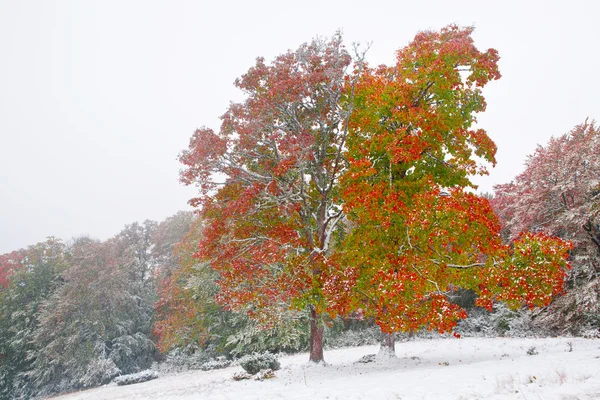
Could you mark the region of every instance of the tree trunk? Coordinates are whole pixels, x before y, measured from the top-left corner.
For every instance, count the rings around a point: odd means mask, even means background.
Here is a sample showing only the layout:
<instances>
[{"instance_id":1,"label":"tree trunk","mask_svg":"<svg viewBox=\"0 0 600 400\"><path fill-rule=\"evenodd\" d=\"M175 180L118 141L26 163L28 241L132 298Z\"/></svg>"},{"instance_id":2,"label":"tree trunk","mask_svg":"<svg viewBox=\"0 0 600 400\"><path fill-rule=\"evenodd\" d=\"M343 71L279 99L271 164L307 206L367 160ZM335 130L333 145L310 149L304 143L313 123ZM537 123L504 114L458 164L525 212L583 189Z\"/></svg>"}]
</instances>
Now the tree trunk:
<instances>
[{"instance_id":1,"label":"tree trunk","mask_svg":"<svg viewBox=\"0 0 600 400\"><path fill-rule=\"evenodd\" d=\"M323 349L323 339L324 327L318 317L316 310L311 305L310 310L310 355L309 361L317 363L320 363L324 362Z\"/></svg>"},{"instance_id":2,"label":"tree trunk","mask_svg":"<svg viewBox=\"0 0 600 400\"><path fill-rule=\"evenodd\" d=\"M598 226L593 223L591 219L588 219L584 225L583 224L583 229L587 232L591 240L596 246L599 253L600 253L600 228L598 228Z\"/></svg>"},{"instance_id":3,"label":"tree trunk","mask_svg":"<svg viewBox=\"0 0 600 400\"><path fill-rule=\"evenodd\" d=\"M395 357L395 333L386 333L382 331L381 333L380 348L378 356Z\"/></svg>"}]
</instances>

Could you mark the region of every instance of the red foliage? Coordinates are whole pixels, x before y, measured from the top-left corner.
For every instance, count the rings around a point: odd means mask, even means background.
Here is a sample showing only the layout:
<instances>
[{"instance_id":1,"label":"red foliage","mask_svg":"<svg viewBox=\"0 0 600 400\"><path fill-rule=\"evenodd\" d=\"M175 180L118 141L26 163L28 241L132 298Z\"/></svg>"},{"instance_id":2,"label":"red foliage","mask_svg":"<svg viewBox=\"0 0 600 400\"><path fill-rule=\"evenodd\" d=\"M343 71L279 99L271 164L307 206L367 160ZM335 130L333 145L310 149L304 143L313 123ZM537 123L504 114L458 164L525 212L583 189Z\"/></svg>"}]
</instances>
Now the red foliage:
<instances>
[{"instance_id":1,"label":"red foliage","mask_svg":"<svg viewBox=\"0 0 600 400\"><path fill-rule=\"evenodd\" d=\"M16 271L24 267L22 262L25 255L24 250L20 250L18 251L13 251L13 252L0 255L0 289L8 287L10 276Z\"/></svg>"},{"instance_id":2,"label":"red foliage","mask_svg":"<svg viewBox=\"0 0 600 400\"><path fill-rule=\"evenodd\" d=\"M313 317L326 312L333 316L358 309L375 318L385 332L423 328L449 331L466 312L448 300L448 294L458 288L475 289L485 302L498 298L539 305L557 290L564 261L564 242L529 237L523 243L538 250L535 257L502 245L499 234L500 226L487 200L465 192L472 174L486 174L486 164L477 164L474 155L493 164L496 146L483 130L473 128L476 113L486 110L480 87L500 77L497 66L498 54L493 48L481 53L473 44L472 29L452 25L437 32L420 32L409 45L398 51L395 65L370 69L359 59L349 73L352 61L337 35L329 42L313 41L266 64L262 58L235 84L248 95L244 102L230 105L218 134L206 129L198 130L180 157L186 168L181 173L182 183L198 185L201 195L191 203L201 206L205 227L196 256L220 274L218 300L227 308L246 311L266 325L275 318L281 305L308 308ZM524 273L530 285L524 293L490 274ZM534 287L545 277L553 282L552 290ZM311 324L313 338L322 336L317 324ZM443 195L439 188L449 188L450 193ZM311 359L318 362L321 356L311 354Z\"/></svg>"},{"instance_id":3,"label":"red foliage","mask_svg":"<svg viewBox=\"0 0 600 400\"><path fill-rule=\"evenodd\" d=\"M340 34L328 41L316 40L278 57L269 65L259 58L256 65L235 82L248 96L244 102L231 105L222 118L223 123L217 135L206 128L197 132L180 158L185 167L181 174L182 183L198 185L201 195L192 201L193 205L202 206L202 217L206 224L197 254L198 258L208 263L220 275L218 300L229 309L245 311L265 324L271 324L281 306L307 307L319 313L324 309L325 300L322 294L323 279L327 271L330 242L341 216L340 206L335 191L343 166L342 152L348 131L346 126L352 103L347 97L347 88L352 85L347 72L352 60L342 45Z\"/></svg>"},{"instance_id":4,"label":"red foliage","mask_svg":"<svg viewBox=\"0 0 600 400\"><path fill-rule=\"evenodd\" d=\"M157 347L164 352L177 345L182 345L195 342L201 344L210 337L209 324L211 309L215 307L213 299L215 289L209 285L213 280L210 270L202 269L202 272L209 275L208 279L204 279L209 283L204 287L188 287L188 284L193 276L199 272L193 268L198 267L198 262L193 256L196 250L203 226L200 219L195 219L192 224L190 230L180 243L176 245L174 251L180 266L170 271L166 271L166 275L159 281L158 299L155 305L156 314L153 332L158 339Z\"/></svg>"},{"instance_id":5,"label":"red foliage","mask_svg":"<svg viewBox=\"0 0 600 400\"><path fill-rule=\"evenodd\" d=\"M557 138L552 138L546 146L539 146L533 155L529 156L525 170L511 183L495 186L493 204L502 220L506 236L511 240L516 239L522 231L544 232L573 242L578 250L590 254L600 251L600 156L600 131L595 124L586 121L568 133Z\"/></svg>"},{"instance_id":6,"label":"red foliage","mask_svg":"<svg viewBox=\"0 0 600 400\"><path fill-rule=\"evenodd\" d=\"M485 166L475 164L473 154L493 163L496 147L484 131L471 129L476 113L485 110L485 102L480 90L487 82L500 77L497 68L498 54L492 49L482 53L476 49L471 38L472 29L451 26L439 32L420 33L411 44L398 52L397 63L394 67L382 67L367 73L356 89L356 110L349 124L355 134L348 138L349 168L343 179L344 209L354 224L346 241L342 264L353 266L356 283L348 301L374 318L385 332L417 330L424 327L442 332L452 330L458 319L466 317L465 311L447 299L458 288L475 290L480 296L480 303L487 306L496 300L508 301L511 306L544 304L562 287L568 244L556 239L527 237L526 244L537 249L535 255L527 257L518 250L512 251L501 243L500 225L488 201L463 190L471 185L470 175L486 173ZM508 277L528 284L515 287L503 280ZM542 282L546 279L553 283L549 288ZM443 194L439 188L453 188Z\"/></svg>"}]
</instances>

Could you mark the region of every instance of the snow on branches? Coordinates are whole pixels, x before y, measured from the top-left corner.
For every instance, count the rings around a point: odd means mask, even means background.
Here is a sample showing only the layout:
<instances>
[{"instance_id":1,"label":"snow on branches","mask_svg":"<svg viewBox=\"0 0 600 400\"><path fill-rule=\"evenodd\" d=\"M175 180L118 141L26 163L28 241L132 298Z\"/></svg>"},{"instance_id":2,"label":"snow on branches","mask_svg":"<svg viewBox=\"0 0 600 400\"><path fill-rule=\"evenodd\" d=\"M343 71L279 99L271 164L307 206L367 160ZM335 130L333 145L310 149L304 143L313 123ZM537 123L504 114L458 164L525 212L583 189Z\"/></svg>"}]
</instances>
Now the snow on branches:
<instances>
[{"instance_id":1,"label":"snow on branches","mask_svg":"<svg viewBox=\"0 0 600 400\"><path fill-rule=\"evenodd\" d=\"M587 121L578 125L567 134L551 139L546 146L538 146L534 154L529 156L524 170L513 182L495 186L493 204L503 222L505 234L510 240L514 240L522 231L544 232L573 242L579 254L591 255L600 253L600 131L596 123Z\"/></svg>"}]
</instances>

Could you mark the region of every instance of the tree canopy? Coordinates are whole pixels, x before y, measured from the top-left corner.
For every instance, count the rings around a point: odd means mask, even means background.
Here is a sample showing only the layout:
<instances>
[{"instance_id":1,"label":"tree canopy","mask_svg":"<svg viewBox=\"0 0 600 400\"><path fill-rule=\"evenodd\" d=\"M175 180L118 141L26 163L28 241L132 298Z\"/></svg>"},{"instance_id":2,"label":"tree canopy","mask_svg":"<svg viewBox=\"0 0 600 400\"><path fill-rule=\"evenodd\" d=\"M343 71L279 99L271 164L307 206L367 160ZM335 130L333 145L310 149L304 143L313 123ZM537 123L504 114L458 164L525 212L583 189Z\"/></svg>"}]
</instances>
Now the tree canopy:
<instances>
[{"instance_id":1,"label":"tree canopy","mask_svg":"<svg viewBox=\"0 0 600 400\"><path fill-rule=\"evenodd\" d=\"M504 223L504 231L508 239L514 240L522 230L540 231L572 241L581 252L591 255L600 253L600 151L600 130L596 124L587 120L582 124L575 126L569 133L553 138L544 146L539 145L535 152L527 158L524 170L512 182L495 186L494 205Z\"/></svg>"},{"instance_id":2,"label":"tree canopy","mask_svg":"<svg viewBox=\"0 0 600 400\"><path fill-rule=\"evenodd\" d=\"M339 178L346 165L343 154L348 133L348 121L353 105L351 89L358 74L353 73L352 56L345 50L339 33L329 40L319 39L278 57L269 65L262 59L235 83L248 96L244 102L232 104L222 118L223 122L218 134L207 128L197 130L191 139L189 148L179 156L185 167L181 174L182 183L198 185L201 195L191 203L203 206L202 215L206 225L197 256L206 260L220 275L220 299L228 308L236 310L244 309L267 325L277 318L282 304L308 308L311 315L313 338L322 338L323 330L319 315L326 310L326 302L322 290L329 269L328 260L333 239L340 230L339 222L343 215L337 194ZM311 359L317 361L323 359L321 339L311 341ZM223 178L222 182L215 182L214 178Z\"/></svg>"},{"instance_id":3,"label":"tree canopy","mask_svg":"<svg viewBox=\"0 0 600 400\"><path fill-rule=\"evenodd\" d=\"M184 164L180 181L199 188L199 196L190 202L201 207L205 228L196 256L220 274L218 299L226 308L246 312L267 326L279 318L282 308L307 309L311 324L310 361L322 361L322 317L348 313L358 308L375 318L384 331L412 330L424 327L448 332L465 311L448 301L447 295L458 288L475 289L485 307L495 300L505 300L512 304L542 305L562 287L568 244L553 238L527 235L512 250L502 244L499 234L500 226L487 199L466 192L473 174L486 174L486 161L493 164L496 147L483 129L474 129L475 114L486 109L481 87L500 77L496 50L478 51L471 36L473 29L451 25L438 32L420 32L410 44L398 51L395 65L370 68L356 48L353 56L344 48L340 33L329 39L316 39L282 55L269 64L262 59L235 83L246 95L244 102L230 104L218 133L204 127L196 131L179 160ZM550 286L538 285L543 279L553 282Z\"/></svg>"}]
</instances>

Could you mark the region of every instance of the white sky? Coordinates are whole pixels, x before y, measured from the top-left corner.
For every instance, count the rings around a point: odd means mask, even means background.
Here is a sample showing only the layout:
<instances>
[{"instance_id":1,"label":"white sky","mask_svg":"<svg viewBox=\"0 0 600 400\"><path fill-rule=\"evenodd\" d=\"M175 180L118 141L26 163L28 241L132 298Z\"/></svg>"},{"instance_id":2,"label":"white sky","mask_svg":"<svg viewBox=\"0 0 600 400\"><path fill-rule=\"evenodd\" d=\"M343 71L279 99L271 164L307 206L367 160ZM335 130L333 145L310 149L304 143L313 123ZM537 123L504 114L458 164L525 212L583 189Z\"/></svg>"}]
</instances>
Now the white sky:
<instances>
[{"instance_id":1,"label":"white sky","mask_svg":"<svg viewBox=\"0 0 600 400\"><path fill-rule=\"evenodd\" d=\"M367 58L372 65L392 62L395 50L407 44L418 30L438 29L450 23L476 26L474 37L479 49L498 48L503 78L485 87L488 109L478 120L498 145L498 164L490 176L479 180L481 190L490 191L494 184L510 181L521 169L526 155L555 135L564 133L588 117L600 119L600 44L599 3L592 1L311 1L292 2L278 1L102 1L0 0L0 253L27 246L52 235L66 239L85 233L103 239L114 235L127 223L147 219L160 220L188 207L186 202L195 192L178 184L176 155L185 148L195 128L206 125L216 129L229 101L242 99L232 82L251 66L258 55L270 59L318 35L330 35L341 27L347 44L356 41L373 43Z\"/></svg>"}]
</instances>

